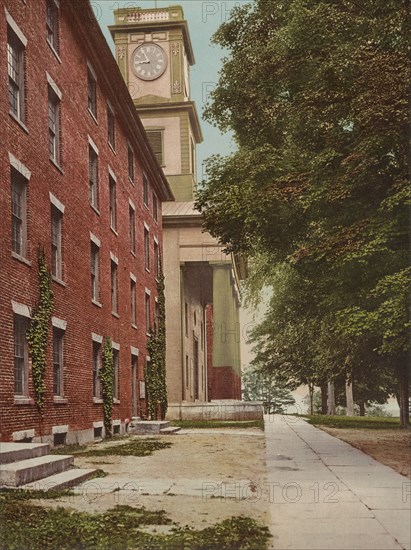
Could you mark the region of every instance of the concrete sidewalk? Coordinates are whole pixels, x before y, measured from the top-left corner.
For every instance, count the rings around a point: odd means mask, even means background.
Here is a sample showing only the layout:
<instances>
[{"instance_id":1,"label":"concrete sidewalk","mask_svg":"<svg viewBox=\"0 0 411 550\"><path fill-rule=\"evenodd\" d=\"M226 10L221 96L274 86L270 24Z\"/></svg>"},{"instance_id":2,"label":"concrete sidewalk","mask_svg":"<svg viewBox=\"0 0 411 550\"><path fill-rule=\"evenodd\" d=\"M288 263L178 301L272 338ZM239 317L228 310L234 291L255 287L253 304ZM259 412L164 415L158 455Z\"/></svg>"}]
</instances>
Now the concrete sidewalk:
<instances>
[{"instance_id":1,"label":"concrete sidewalk","mask_svg":"<svg viewBox=\"0 0 411 550\"><path fill-rule=\"evenodd\" d=\"M312 426L299 417L275 415L266 415L265 426L269 496L271 518L272 548L279 550L291 549L300 550L411 550L411 481L346 443Z\"/></svg>"}]
</instances>

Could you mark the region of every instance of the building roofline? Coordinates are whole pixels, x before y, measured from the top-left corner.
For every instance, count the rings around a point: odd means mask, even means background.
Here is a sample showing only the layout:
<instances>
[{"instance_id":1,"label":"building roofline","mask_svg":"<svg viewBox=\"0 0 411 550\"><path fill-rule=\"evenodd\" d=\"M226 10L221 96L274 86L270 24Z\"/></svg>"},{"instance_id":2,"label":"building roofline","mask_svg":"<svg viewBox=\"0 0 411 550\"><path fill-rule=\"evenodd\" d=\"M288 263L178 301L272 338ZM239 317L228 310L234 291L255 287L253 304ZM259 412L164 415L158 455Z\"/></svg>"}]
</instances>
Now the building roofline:
<instances>
[{"instance_id":1,"label":"building roofline","mask_svg":"<svg viewBox=\"0 0 411 550\"><path fill-rule=\"evenodd\" d=\"M139 159L160 199L164 201L173 201L174 197L170 186L157 159L148 142L144 128L120 70L95 16L89 0L72 0L68 2L61 2L61 7L74 22L73 28L88 47L88 58L97 74L99 83L105 91L122 123L127 130L130 138L134 138L132 143L135 154L139 153ZM114 82L116 87L112 90Z\"/></svg>"}]
</instances>

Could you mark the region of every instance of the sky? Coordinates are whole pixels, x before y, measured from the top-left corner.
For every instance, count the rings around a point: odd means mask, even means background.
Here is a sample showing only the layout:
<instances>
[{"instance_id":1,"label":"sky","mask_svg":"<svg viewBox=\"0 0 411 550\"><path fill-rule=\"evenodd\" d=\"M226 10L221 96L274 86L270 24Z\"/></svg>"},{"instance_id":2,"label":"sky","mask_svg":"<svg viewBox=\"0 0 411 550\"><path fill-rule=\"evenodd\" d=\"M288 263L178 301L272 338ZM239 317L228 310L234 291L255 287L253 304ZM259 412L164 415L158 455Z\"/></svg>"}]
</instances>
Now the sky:
<instances>
[{"instance_id":1,"label":"sky","mask_svg":"<svg viewBox=\"0 0 411 550\"><path fill-rule=\"evenodd\" d=\"M218 80L223 58L229 52L224 52L219 46L211 44L211 38L214 33L223 22L229 19L230 11L234 6L244 4L247 0L184 0L180 1L160 0L121 0L117 1L109 0L91 0L92 6L109 45L113 50L114 44L107 26L114 23L113 10L120 8L128 8L139 7L143 8L166 7L172 5L182 5L185 17L188 23L196 64L190 68L192 98L195 102L201 122L204 140L197 148L198 170L198 179L200 182L203 178L202 163L210 155L218 153L225 155L236 149L230 134L223 134L216 128L205 122L202 118L202 113L210 91L214 87Z\"/></svg>"}]
</instances>

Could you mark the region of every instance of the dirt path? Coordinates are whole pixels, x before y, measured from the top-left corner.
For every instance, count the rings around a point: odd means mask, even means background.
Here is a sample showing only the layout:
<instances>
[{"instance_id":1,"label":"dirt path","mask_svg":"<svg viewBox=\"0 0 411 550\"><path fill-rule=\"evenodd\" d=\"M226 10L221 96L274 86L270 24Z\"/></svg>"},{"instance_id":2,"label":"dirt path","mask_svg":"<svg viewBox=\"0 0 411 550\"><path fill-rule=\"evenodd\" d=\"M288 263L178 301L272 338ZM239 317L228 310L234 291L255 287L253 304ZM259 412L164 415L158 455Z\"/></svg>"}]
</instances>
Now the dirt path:
<instances>
[{"instance_id":1,"label":"dirt path","mask_svg":"<svg viewBox=\"0 0 411 550\"><path fill-rule=\"evenodd\" d=\"M173 521L181 525L202 528L233 516L248 516L267 526L267 503L259 497L259 488L263 487L266 480L265 447L264 433L257 429L239 430L217 430L219 431L192 430L168 437L173 446L155 452L151 457L136 457L107 456L103 457L76 457L75 466L100 468L108 473L108 477L93 479L77 490L77 495L54 501L52 506L68 506L74 509L86 511L104 511L118 504L147 507L150 511L164 509ZM53 502L47 501L48 507Z\"/></svg>"},{"instance_id":2,"label":"dirt path","mask_svg":"<svg viewBox=\"0 0 411 550\"><path fill-rule=\"evenodd\" d=\"M385 430L351 429L333 428L318 426L323 430L331 435L347 442L384 464L391 467L399 473L411 479L411 432L408 430Z\"/></svg>"}]
</instances>

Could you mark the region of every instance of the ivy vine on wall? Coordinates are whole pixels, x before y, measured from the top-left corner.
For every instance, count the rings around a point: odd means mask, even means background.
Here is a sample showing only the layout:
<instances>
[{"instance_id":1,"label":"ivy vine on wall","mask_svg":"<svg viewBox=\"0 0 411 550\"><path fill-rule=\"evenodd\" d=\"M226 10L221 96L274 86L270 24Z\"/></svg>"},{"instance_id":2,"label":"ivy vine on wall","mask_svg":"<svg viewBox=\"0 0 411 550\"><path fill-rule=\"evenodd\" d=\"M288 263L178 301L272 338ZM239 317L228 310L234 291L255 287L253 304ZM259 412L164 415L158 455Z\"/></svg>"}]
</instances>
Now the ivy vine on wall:
<instances>
[{"instance_id":1,"label":"ivy vine on wall","mask_svg":"<svg viewBox=\"0 0 411 550\"><path fill-rule=\"evenodd\" d=\"M150 335L147 346L148 353L150 357L150 364L145 369L146 396L147 404L147 413L152 420L164 420L167 410L168 403L167 399L166 376L166 344L165 311L164 277L162 273L157 284L158 300L158 315L155 330L150 330Z\"/></svg>"},{"instance_id":2,"label":"ivy vine on wall","mask_svg":"<svg viewBox=\"0 0 411 550\"><path fill-rule=\"evenodd\" d=\"M115 379L114 362L111 339L107 337L104 341L102 363L103 363L99 373L102 389L103 409L103 413L105 432L105 437L112 437L112 415L114 396L114 387Z\"/></svg>"},{"instance_id":3,"label":"ivy vine on wall","mask_svg":"<svg viewBox=\"0 0 411 550\"><path fill-rule=\"evenodd\" d=\"M42 417L44 412L45 396L46 392L45 377L47 362L47 349L50 323L53 306L53 295L51 279L51 275L48 269L43 249L38 251L39 297L38 303L34 309L30 325L27 334L29 349L32 361L32 377L38 409Z\"/></svg>"}]
</instances>

